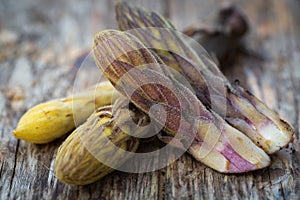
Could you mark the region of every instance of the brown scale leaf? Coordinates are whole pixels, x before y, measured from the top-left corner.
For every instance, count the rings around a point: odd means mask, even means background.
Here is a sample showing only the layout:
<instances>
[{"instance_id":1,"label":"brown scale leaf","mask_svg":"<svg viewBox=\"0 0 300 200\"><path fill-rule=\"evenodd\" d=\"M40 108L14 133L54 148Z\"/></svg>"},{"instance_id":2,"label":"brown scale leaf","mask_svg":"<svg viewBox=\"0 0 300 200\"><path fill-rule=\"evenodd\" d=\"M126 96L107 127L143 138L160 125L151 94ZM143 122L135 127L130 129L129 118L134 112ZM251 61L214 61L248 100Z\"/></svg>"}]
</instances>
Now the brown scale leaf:
<instances>
[{"instance_id":1,"label":"brown scale leaf","mask_svg":"<svg viewBox=\"0 0 300 200\"><path fill-rule=\"evenodd\" d=\"M191 90L176 79L174 74L167 70L162 67L163 62L154 53L149 50L134 36L128 33L117 31L106 31L98 34L95 38L94 54L98 66L115 86L115 88L128 98L132 103L148 115L158 123L162 125L167 133L172 136L175 144L181 144L198 160L218 171L226 173L238 173L250 171L268 166L270 162L270 158L247 138L242 133L228 125L223 119L208 111L192 92ZM124 50L124 55L117 55L112 50L123 47L127 47L131 46L129 53ZM110 37L108 36L113 35L112 39L119 42L113 43L119 47L115 47L105 44ZM105 71L106 67L115 72L112 76ZM140 48L147 57L144 59L140 57L141 53ZM109 50L104 54L100 51L107 49ZM152 62L149 68L144 66L148 64ZM153 111L153 107L157 107L161 108ZM237 142L237 138L241 138L241 142ZM146 88L140 87L147 84ZM116 73L118 79L114 79ZM108 52L112 52L110 56ZM161 113L165 111L165 115ZM241 143L243 144L241 149Z\"/></svg>"},{"instance_id":2,"label":"brown scale leaf","mask_svg":"<svg viewBox=\"0 0 300 200\"><path fill-rule=\"evenodd\" d=\"M220 115L224 117L231 125L244 133L256 143L258 143L267 153L271 154L276 152L287 145L293 137L294 131L289 124L281 120L279 116L262 102L238 85L232 85L222 73L204 50L198 56L187 42L183 35L177 32L170 22L154 12L148 11L122 2L116 4L117 21L121 30L128 31L140 39L150 49L154 52L169 66L183 74L190 83L195 91L197 96L205 106L210 108Z\"/></svg>"}]
</instances>

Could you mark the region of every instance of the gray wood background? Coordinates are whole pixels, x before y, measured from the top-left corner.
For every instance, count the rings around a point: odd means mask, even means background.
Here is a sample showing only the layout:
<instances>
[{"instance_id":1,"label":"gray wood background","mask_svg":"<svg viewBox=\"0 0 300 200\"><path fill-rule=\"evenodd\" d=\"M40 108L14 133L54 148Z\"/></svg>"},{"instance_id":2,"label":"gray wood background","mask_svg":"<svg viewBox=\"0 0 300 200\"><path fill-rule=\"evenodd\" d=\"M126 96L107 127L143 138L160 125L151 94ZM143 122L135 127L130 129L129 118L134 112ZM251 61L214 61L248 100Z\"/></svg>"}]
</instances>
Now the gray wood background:
<instances>
[{"instance_id":1,"label":"gray wood background","mask_svg":"<svg viewBox=\"0 0 300 200\"><path fill-rule=\"evenodd\" d=\"M250 173L238 175L226 175L220 174L206 167L188 155L184 155L180 159L163 169L151 173L137 174L114 172L96 183L86 186L77 186L65 185L56 179L53 172L53 159L57 148L64 139L58 140L46 145L36 145L15 139L12 135L12 131L16 126L18 120L25 111L37 103L71 94L80 56L91 50L93 35L106 28L116 28L113 9L113 0L72 0L68 1L58 0L8 0L0 0L0 162L0 199L193 199L300 199L300 145L299 140L300 112L300 45L300 0L266 0L233 0L247 15L251 25L251 30L246 41L249 47L263 57L263 61L254 56L239 56L235 65L226 69L225 73L231 81L237 79L251 91L277 112L296 129L295 142L272 157L272 165L268 168ZM137 0L132 2L166 15L181 30L192 24L198 23L208 15L216 11L222 1L212 0L150 0ZM89 72L79 74L82 88L89 82Z\"/></svg>"}]
</instances>

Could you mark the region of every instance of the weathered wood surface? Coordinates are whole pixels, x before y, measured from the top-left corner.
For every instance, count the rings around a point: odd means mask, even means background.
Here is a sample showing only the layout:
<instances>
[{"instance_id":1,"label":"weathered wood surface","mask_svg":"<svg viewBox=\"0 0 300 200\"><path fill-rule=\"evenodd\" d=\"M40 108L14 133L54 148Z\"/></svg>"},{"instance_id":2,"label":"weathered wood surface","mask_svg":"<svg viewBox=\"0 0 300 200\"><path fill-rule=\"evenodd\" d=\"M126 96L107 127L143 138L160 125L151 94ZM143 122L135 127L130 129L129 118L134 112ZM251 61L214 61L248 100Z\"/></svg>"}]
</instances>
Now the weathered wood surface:
<instances>
[{"instance_id":1,"label":"weathered wood surface","mask_svg":"<svg viewBox=\"0 0 300 200\"><path fill-rule=\"evenodd\" d=\"M114 172L96 183L88 186L72 186L63 184L56 179L53 172L53 159L57 148L63 139L44 145L34 145L16 139L11 135L19 118L26 110L36 104L46 100L71 94L77 70L78 57L91 49L93 34L106 28L115 28L113 1L108 0L90 1L73 0L69 1L57 0L52 1L40 0L9 1L0 0L0 172L0 199L222 199L300 199L300 145L299 140L300 112L300 53L300 2L296 0L235 1L247 14L252 28L246 44L260 56L250 55L239 55L236 64L224 71L231 81L237 79L244 85L276 111L296 129L295 142L272 157L273 163L269 168L251 173L236 175L225 175L217 173L196 161L188 155L184 155L177 161L165 168L151 173L137 174ZM191 0L181 0L151 1L141 0L134 2L164 14L181 30L187 26L198 22L207 15L215 11L221 1ZM88 83L89 73L83 72L79 74L82 86Z\"/></svg>"}]
</instances>

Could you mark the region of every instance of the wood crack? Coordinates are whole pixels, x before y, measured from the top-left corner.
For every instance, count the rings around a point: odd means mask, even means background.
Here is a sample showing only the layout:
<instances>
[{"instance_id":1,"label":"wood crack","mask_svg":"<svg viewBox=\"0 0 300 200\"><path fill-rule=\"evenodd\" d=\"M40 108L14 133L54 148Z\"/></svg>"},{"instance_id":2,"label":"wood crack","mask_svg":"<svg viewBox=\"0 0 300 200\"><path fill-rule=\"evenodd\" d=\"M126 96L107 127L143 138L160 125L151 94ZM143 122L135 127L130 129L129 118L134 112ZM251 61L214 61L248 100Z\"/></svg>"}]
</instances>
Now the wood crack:
<instances>
[{"instance_id":1,"label":"wood crack","mask_svg":"<svg viewBox=\"0 0 300 200\"><path fill-rule=\"evenodd\" d=\"M3 165L4 165L2 161L1 163L0 174L0 179L2 177Z\"/></svg>"},{"instance_id":2,"label":"wood crack","mask_svg":"<svg viewBox=\"0 0 300 200\"><path fill-rule=\"evenodd\" d=\"M293 90L293 97L295 105L295 120L294 124L295 132L296 137L299 138L299 129L298 125L299 117L299 107L300 107L296 94L298 94L297 90L297 86L295 85L296 81L296 79L295 81L292 73L292 70L290 70L290 77L292 81L291 82Z\"/></svg>"},{"instance_id":3,"label":"wood crack","mask_svg":"<svg viewBox=\"0 0 300 200\"><path fill-rule=\"evenodd\" d=\"M286 200L287 198L286 199L285 195L282 183L280 183L280 188L282 195L283 199Z\"/></svg>"},{"instance_id":4,"label":"wood crack","mask_svg":"<svg viewBox=\"0 0 300 200\"><path fill-rule=\"evenodd\" d=\"M17 162L17 158L19 147L19 142L21 141L17 140L16 150L15 152L14 163L13 170L10 182L9 191L13 190L12 189L13 182L15 175L16 168ZM14 192L9 192L8 198L9 196L10 198L10 194L11 194Z\"/></svg>"},{"instance_id":5,"label":"wood crack","mask_svg":"<svg viewBox=\"0 0 300 200\"><path fill-rule=\"evenodd\" d=\"M158 191L157 196L158 198L156 199L160 200L164 199L164 194L165 190L164 192L165 185L163 171L165 169L161 169L158 174Z\"/></svg>"}]
</instances>

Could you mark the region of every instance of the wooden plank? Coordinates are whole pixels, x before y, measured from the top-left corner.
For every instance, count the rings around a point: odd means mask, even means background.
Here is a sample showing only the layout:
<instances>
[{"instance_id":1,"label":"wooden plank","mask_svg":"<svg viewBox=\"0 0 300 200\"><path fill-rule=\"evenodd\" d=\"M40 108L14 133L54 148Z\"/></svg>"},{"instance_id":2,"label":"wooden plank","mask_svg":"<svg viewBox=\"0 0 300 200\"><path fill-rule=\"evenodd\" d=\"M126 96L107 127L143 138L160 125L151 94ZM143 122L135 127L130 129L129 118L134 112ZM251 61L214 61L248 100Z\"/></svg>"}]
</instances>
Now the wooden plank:
<instances>
[{"instance_id":1,"label":"wooden plank","mask_svg":"<svg viewBox=\"0 0 300 200\"><path fill-rule=\"evenodd\" d=\"M0 85L0 199L222 199L299 199L300 171L300 145L299 141L300 113L300 71L298 65L300 60L299 41L300 37L299 18L299 3L293 0L281 1L244 1L234 0L238 5L245 10L252 27L247 43L252 50L264 56L264 61L250 56L239 56L235 65L225 71L231 81L237 79L294 126L296 130L296 137L292 145L272 157L273 163L269 168L255 172L239 175L223 175L206 167L188 155L184 155L174 163L158 171L140 174L114 172L96 183L86 186L72 186L61 183L55 177L53 170L55 153L63 138L46 145L36 145L17 140L12 135L12 131L21 115L29 108L40 102L72 93L75 78L80 78L78 85L83 88L90 84L91 67L84 69L77 74L77 70L81 62L80 58L90 50L94 33L107 28L116 28L113 9L113 1L108 0L94 1L84 1L76 0L63 2L56 0L51 2L41 1L37 2L28 0L19 2L13 1L1 1L0 11ZM134 0L130 2L164 14L181 30L191 24L197 23L206 16L216 11L221 1L187 0L188 1L174 0L159 1Z\"/></svg>"},{"instance_id":2,"label":"wooden plank","mask_svg":"<svg viewBox=\"0 0 300 200\"><path fill-rule=\"evenodd\" d=\"M6 40L14 34L17 40L1 46L1 69L0 78L1 93L0 98L1 116L0 120L1 142L0 148L1 152L0 177L1 181L0 188L0 199L144 199L155 199L158 195L158 172L139 174L134 174L115 172L94 184L82 187L63 184L56 179L53 171L55 152L64 139L58 140L47 145L35 145L17 140L12 136L12 130L16 125L19 118L27 109L40 102L54 98L62 97L72 92L75 79L79 80L78 86L83 88L90 84L91 72L92 68L87 68L77 71L81 61L80 56L84 56L91 48L93 35L106 28L116 28L116 23L114 17L113 6L110 0L103 0L92 2L74 1L61 5L54 3L49 5L42 2L37 5L24 3L15 8L7 2L4 6L8 7L8 12L14 13L11 20L3 25L3 29L7 32L1 39ZM17 14L22 5L33 13L25 13ZM158 2L151 4L146 1L138 2L160 9ZM41 30L39 22L40 18L46 19ZM30 28L22 30L23 24L29 24ZM19 21L15 18L26 15ZM28 21L32 14L34 18L33 21ZM23 34L22 42L17 43ZM12 54L6 53L10 51L15 52ZM0 15L10 14L5 12Z\"/></svg>"},{"instance_id":3,"label":"wooden plank","mask_svg":"<svg viewBox=\"0 0 300 200\"><path fill-rule=\"evenodd\" d=\"M235 65L225 70L226 75L233 81L237 79L257 96L272 108L279 112L281 116L295 127L298 139L299 125L299 74L299 70L296 63L299 59L299 29L296 31L294 27L298 22L299 17L291 17L297 12L295 6L300 7L293 1L286 2L284 1L234 1L246 12L252 27L251 35L247 37L249 47L262 55L266 60L261 60L253 56L244 57L246 56L239 57ZM229 199L270 199L297 199L299 195L299 173L294 171L294 167L299 165L299 153L293 149L299 147L299 142L297 138L294 143L287 148L272 156L273 163L269 168L259 171L243 175L235 176L220 175L209 169L205 169L203 173L197 173L196 177L192 179L179 167L179 162L173 163L172 171L181 181L175 180L171 177L166 180L166 189L173 192L170 194L166 194L167 200L173 196L184 198L193 197L203 199L218 199L222 198ZM196 10L197 8L207 10L206 1L188 1L193 3L189 5L179 1L173 4L170 16L171 20L178 24L182 24L182 30L190 20L199 23L197 17L183 17L187 13L181 14L176 14L183 10ZM199 184L201 182L200 190L193 190L194 184L188 185L186 184L180 185L180 181L185 183L189 181L194 181ZM182 157L184 163L188 163L187 159Z\"/></svg>"}]
</instances>

